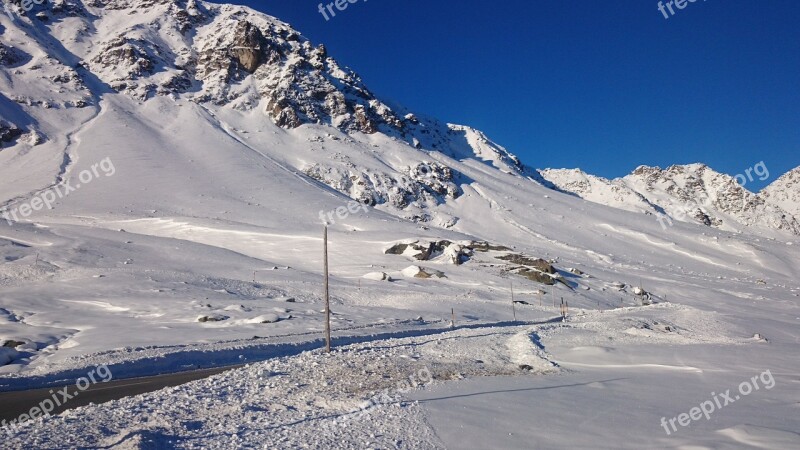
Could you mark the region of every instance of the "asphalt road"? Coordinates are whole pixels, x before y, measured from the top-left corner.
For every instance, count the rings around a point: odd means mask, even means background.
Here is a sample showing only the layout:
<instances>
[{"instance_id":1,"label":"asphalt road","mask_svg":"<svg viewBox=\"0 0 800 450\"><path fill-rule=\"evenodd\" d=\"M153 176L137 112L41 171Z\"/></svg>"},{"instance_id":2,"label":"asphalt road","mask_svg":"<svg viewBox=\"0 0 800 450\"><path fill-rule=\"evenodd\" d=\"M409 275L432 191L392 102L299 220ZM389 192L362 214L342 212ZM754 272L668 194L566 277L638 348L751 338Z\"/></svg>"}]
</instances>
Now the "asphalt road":
<instances>
[{"instance_id":1,"label":"asphalt road","mask_svg":"<svg viewBox=\"0 0 800 450\"><path fill-rule=\"evenodd\" d=\"M167 387L180 385L195 380L201 379L239 367L244 365L238 365L218 368L205 369L146 377L116 380L94 384L84 391L79 391L75 384L68 385L68 395L74 395L60 406L56 406L52 414L57 414L67 410L92 403L99 404L113 400L158 390ZM61 402L62 396L59 392L65 387L63 386L31 390L7 392L0 393L0 420L10 421L18 419L20 415L29 413L33 407L37 406L45 399L52 399L54 393Z\"/></svg>"}]
</instances>

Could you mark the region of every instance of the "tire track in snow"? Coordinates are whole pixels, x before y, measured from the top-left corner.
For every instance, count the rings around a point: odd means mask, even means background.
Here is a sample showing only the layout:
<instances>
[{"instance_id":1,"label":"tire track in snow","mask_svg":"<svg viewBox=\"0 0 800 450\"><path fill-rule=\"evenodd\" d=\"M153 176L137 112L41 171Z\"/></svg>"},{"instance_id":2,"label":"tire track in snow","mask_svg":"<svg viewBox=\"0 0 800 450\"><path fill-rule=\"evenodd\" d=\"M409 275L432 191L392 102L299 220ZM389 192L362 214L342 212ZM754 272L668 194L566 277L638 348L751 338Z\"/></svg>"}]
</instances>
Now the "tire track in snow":
<instances>
[{"instance_id":1,"label":"tire track in snow","mask_svg":"<svg viewBox=\"0 0 800 450\"><path fill-rule=\"evenodd\" d=\"M120 352L111 351L80 357L80 367L42 375L0 378L0 392L43 388L57 386L67 380L82 377L93 365L106 364L117 379L152 376L183 371L189 366L194 370L238 365L243 362L240 357L244 355L248 363L261 362L281 357L292 356L324 347L324 341L321 331L315 331L257 339L222 342L210 344L196 344L164 348L147 348L140 352L145 354L138 358L128 351ZM540 321L528 321L484 322L459 325L454 327L438 325L442 322L426 322L427 327L421 328L418 322L406 322L410 327L381 331L371 334L352 334L332 337L332 344L336 347L395 339L433 336L459 331L546 325L562 321L561 315ZM347 328L332 331L353 331L357 329L367 330L371 328L385 327L385 323L379 325ZM313 339L302 339L310 336L318 336Z\"/></svg>"}]
</instances>

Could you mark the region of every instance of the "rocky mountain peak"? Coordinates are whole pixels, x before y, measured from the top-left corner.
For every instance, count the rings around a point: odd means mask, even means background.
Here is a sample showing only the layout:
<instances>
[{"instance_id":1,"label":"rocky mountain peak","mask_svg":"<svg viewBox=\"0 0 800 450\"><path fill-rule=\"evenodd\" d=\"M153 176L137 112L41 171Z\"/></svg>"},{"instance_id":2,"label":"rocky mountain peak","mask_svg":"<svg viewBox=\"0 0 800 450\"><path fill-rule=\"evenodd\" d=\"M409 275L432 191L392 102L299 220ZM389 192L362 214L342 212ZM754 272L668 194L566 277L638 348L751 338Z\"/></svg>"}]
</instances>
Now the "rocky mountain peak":
<instances>
[{"instance_id":1,"label":"rocky mountain peak","mask_svg":"<svg viewBox=\"0 0 800 450\"><path fill-rule=\"evenodd\" d=\"M768 195L752 193L740 185L734 177L717 172L705 164L697 163L685 165L673 165L665 169L647 166L639 166L627 177L610 180L586 174L579 170L551 169L541 171L542 176L560 190L568 192L590 201L627 210L643 212L653 215L665 214L675 219L735 231L746 225L781 230L800 235L800 223L796 220L797 211L793 212L785 192L794 192L789 188L784 188L781 183L777 184L772 197L775 201L768 201ZM787 174L786 178L791 179L793 175Z\"/></svg>"},{"instance_id":2,"label":"rocky mountain peak","mask_svg":"<svg viewBox=\"0 0 800 450\"><path fill-rule=\"evenodd\" d=\"M781 208L795 217L800 217L800 167L797 167L783 175L762 190L759 194L767 203Z\"/></svg>"},{"instance_id":3,"label":"rocky mountain peak","mask_svg":"<svg viewBox=\"0 0 800 450\"><path fill-rule=\"evenodd\" d=\"M8 103L26 106L15 109L14 117L0 123L0 138L7 146L28 143L36 145L49 137L62 135L64 127L59 125L39 133L37 124L58 123L47 110L85 109L63 113L76 127L103 108L103 98L117 94L136 100L129 106L176 108L202 111L195 120L237 120L218 116L250 117L250 135L280 127L286 132L279 135L307 142L310 154L287 163L295 170L365 203L384 204L404 211L403 216L416 221L430 221L428 209L459 197L465 178L455 166L476 161L518 176L538 177L525 169L517 157L479 131L466 126L449 124L385 103L370 91L357 73L337 63L324 45L315 45L283 21L242 6L218 4L192 0L57 0L47 19L24 17L10 25L0 36L1 87L14 94ZM56 32L44 32L32 39L27 30L34 20L62 24ZM443 226L452 226L458 218L448 217L442 220ZM211 126L234 133L233 127L218 123ZM392 148L391 155L382 155L383 148ZM401 159L398 153L409 152Z\"/></svg>"}]
</instances>

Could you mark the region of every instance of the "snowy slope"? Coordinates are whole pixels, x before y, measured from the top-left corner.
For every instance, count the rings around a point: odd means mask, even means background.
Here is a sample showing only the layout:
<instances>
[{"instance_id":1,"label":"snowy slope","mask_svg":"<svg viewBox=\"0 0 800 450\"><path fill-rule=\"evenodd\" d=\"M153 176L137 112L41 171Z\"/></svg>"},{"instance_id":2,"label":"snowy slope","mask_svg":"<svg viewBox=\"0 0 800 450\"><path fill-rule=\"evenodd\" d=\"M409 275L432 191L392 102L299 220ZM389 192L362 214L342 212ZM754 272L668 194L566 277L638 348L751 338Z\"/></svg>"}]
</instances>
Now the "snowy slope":
<instances>
[{"instance_id":1,"label":"snowy slope","mask_svg":"<svg viewBox=\"0 0 800 450\"><path fill-rule=\"evenodd\" d=\"M230 397L234 405L243 405L206 447L196 433L222 421L232 408L216 389L232 392L221 378L114 404L120 415L109 415L105 405L74 413L97 426L74 442L75 446L117 445L130 435L139 447L181 436L183 447L223 448L264 442L263 426L275 426L274 444L306 442L314 424L291 427L303 415L347 411L388 381L366 382L358 364L330 376L365 381L365 386L314 396L321 383L301 384L308 364L321 364L326 356L302 353L318 346L322 328L322 225L329 222L333 333L359 350L400 358L385 338L400 337L409 348L419 347L430 364L447 354L423 336L446 333L452 310L461 329L453 332L450 366L438 380L517 374L521 364L540 369L560 357L569 362L581 346L618 348L636 361L654 354L652 364L677 365L662 347L702 344L725 356L747 346L761 365L780 360L782 373L795 372L800 264L796 249L796 221L704 166L676 166L664 171L644 167L625 179L610 181L577 172L535 171L479 131L429 118L377 100L361 79L285 23L244 7L189 1L55 1L45 18L0 16L0 208L13 212L52 191L76 190L19 221L0 222L0 344L9 342L0 371L0 390L46 385L77 376L96 364L108 364L118 378L200 366L283 357L235 373L247 387L236 396L272 395L267 411ZM570 339L592 338L544 356L561 299L591 315L600 308L622 317L567 327ZM687 220L662 229L657 213L675 214L679 204L708 194L714 204L703 210L714 227ZM42 428L21 429L12 448L35 440L41 448L57 446L73 427L59 418ZM405 447L428 448L443 444L425 424L422 408L399 409L397 419L421 431ZM376 423L366 419L341 446L363 449L366 439L397 447L405 426L388 426L386 436L368 436ZM173 395L191 399L162 410L164 423L144 425L150 399L169 405ZM544 324L510 326L512 284L520 319ZM300 391L306 406L298 408L280 387L284 382ZM124 416L130 419L122 430L101 438L102 429ZM749 339L770 331L771 346ZM642 288L657 305L643 308ZM199 392L208 392L209 403L195 402ZM783 404L770 409L769 418L785 411ZM489 351L470 345L481 338ZM386 374L392 382L404 369ZM487 337L478 330L497 326ZM552 190L545 177L565 192ZM280 410L273 424L267 416Z\"/></svg>"},{"instance_id":2,"label":"snowy slope","mask_svg":"<svg viewBox=\"0 0 800 450\"><path fill-rule=\"evenodd\" d=\"M586 173L579 169L545 169L540 171L543 178L554 185L557 189L574 194L586 200L601 204L634 212L641 212L646 211L652 213L658 212L658 207L649 202L646 197L627 186L623 180L611 180Z\"/></svg>"}]
</instances>

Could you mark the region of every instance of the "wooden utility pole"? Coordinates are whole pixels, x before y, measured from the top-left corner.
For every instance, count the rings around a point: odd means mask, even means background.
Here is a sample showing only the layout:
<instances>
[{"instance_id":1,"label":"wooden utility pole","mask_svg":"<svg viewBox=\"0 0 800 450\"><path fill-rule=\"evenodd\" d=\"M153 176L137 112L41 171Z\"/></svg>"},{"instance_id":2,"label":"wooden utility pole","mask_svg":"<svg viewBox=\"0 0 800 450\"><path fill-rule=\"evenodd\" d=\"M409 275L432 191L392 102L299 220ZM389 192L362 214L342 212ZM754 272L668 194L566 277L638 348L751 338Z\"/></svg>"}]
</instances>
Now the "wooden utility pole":
<instances>
[{"instance_id":1,"label":"wooden utility pole","mask_svg":"<svg viewBox=\"0 0 800 450\"><path fill-rule=\"evenodd\" d=\"M516 317L515 308L514 294L513 287L513 281L510 282L511 293L512 311L514 319L514 323L515 322L517 321Z\"/></svg>"},{"instance_id":2,"label":"wooden utility pole","mask_svg":"<svg viewBox=\"0 0 800 450\"><path fill-rule=\"evenodd\" d=\"M323 241L324 245L324 287L325 309L325 328L326 348L326 352L330 354L331 348L331 338L330 315L329 283L328 247L328 228L325 224Z\"/></svg>"}]
</instances>

